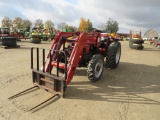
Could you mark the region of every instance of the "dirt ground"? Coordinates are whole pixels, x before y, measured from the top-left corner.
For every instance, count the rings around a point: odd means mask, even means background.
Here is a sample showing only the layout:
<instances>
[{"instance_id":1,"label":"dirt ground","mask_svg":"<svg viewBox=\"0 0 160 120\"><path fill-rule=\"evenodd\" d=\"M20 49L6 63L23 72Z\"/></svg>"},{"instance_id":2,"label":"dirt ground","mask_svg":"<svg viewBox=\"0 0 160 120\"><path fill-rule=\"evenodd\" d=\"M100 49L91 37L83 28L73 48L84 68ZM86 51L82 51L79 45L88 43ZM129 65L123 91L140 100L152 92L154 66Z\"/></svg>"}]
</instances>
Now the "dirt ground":
<instances>
[{"instance_id":1,"label":"dirt ground","mask_svg":"<svg viewBox=\"0 0 160 120\"><path fill-rule=\"evenodd\" d=\"M86 74L86 68L78 68L74 77L70 85L68 86L67 91L66 98L58 98L53 99L31 112L27 112L28 109L49 98L52 94L42 90L43 89L37 89L22 96L16 98L12 100L8 100L8 96L9 97L21 91L33 86L32 82L30 64L30 48L33 47L49 48L51 44L51 41L44 42L44 41L40 44L32 44L27 41L23 40L17 43L22 47L11 49L6 49L0 48L0 120L160 120L160 54L160 50L151 45L145 42L143 50L139 51L130 49L127 41L121 41L122 49L122 53L120 63L117 69L105 69L100 81L93 83L88 80Z\"/></svg>"}]
</instances>

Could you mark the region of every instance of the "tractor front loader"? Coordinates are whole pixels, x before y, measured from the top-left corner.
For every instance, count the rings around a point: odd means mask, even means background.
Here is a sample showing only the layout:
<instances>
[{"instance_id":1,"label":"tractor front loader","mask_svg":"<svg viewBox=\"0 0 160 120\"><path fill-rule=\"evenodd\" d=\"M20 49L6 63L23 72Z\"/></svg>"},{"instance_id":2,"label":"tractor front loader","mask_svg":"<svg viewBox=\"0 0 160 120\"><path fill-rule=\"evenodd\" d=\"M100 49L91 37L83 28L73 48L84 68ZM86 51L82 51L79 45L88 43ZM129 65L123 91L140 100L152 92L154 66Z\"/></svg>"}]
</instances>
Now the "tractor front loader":
<instances>
[{"instance_id":1,"label":"tractor front loader","mask_svg":"<svg viewBox=\"0 0 160 120\"><path fill-rule=\"evenodd\" d=\"M82 33L76 32L59 32L52 42L50 49L31 48L31 65L33 82L35 86L33 88L38 87L53 93L53 96L45 101L34 107L29 110L29 111L34 109L49 100L56 96L60 96L64 97L65 95L66 90L67 86L71 81L75 72L77 67L86 67L88 68L87 72L88 78L90 81L94 82L98 81L101 77L103 72L104 66L108 66L106 67L113 69L117 67L118 66L121 54L121 44L115 39L105 35L99 32ZM32 89L32 88L30 88L9 98L10 99L14 98L20 95L20 94ZM46 55L45 56L47 50L48 54ZM104 59L106 60L104 63ZM42 64L42 66L39 65Z\"/></svg>"}]
</instances>

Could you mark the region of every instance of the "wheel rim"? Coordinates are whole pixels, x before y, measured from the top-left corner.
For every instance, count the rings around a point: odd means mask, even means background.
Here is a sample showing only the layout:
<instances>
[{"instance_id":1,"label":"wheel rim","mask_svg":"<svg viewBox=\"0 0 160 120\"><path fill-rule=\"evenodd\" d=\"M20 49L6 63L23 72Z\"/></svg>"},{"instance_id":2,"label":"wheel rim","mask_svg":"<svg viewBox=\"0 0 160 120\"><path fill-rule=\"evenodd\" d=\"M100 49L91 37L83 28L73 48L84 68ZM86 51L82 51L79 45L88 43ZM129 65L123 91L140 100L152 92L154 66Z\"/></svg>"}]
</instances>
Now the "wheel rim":
<instances>
[{"instance_id":1,"label":"wheel rim","mask_svg":"<svg viewBox=\"0 0 160 120\"><path fill-rule=\"evenodd\" d=\"M96 65L95 66L95 76L96 78L100 77L101 74L103 70L103 62L100 58L100 60L98 60Z\"/></svg>"},{"instance_id":2,"label":"wheel rim","mask_svg":"<svg viewBox=\"0 0 160 120\"><path fill-rule=\"evenodd\" d=\"M120 55L121 54L120 51L120 47L118 47L118 49L116 53L116 63L120 62L119 61Z\"/></svg>"}]
</instances>

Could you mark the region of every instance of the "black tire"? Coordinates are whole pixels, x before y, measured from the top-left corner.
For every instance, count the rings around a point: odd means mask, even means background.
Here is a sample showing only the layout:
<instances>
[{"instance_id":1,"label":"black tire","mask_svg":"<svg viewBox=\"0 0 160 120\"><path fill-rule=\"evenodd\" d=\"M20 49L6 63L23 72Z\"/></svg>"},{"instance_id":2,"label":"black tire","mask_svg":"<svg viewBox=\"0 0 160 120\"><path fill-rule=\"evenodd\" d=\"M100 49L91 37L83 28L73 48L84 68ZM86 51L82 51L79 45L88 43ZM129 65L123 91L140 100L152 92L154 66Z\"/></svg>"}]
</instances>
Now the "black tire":
<instances>
[{"instance_id":1,"label":"black tire","mask_svg":"<svg viewBox=\"0 0 160 120\"><path fill-rule=\"evenodd\" d=\"M133 49L139 50L143 50L144 46L141 44L137 44L139 45L133 45Z\"/></svg>"},{"instance_id":2,"label":"black tire","mask_svg":"<svg viewBox=\"0 0 160 120\"><path fill-rule=\"evenodd\" d=\"M48 39L45 37L42 38L43 41L47 41Z\"/></svg>"},{"instance_id":3,"label":"black tire","mask_svg":"<svg viewBox=\"0 0 160 120\"><path fill-rule=\"evenodd\" d=\"M29 37L34 38L40 38L42 36L38 35L32 35Z\"/></svg>"},{"instance_id":4,"label":"black tire","mask_svg":"<svg viewBox=\"0 0 160 120\"><path fill-rule=\"evenodd\" d=\"M118 65L120 60L121 54L121 43L119 42L114 42L110 43L110 45L108 47L106 54L106 67L113 69L117 68Z\"/></svg>"},{"instance_id":5,"label":"black tire","mask_svg":"<svg viewBox=\"0 0 160 120\"><path fill-rule=\"evenodd\" d=\"M30 41L32 43L41 43L41 39L37 38L31 38Z\"/></svg>"},{"instance_id":6,"label":"black tire","mask_svg":"<svg viewBox=\"0 0 160 120\"><path fill-rule=\"evenodd\" d=\"M144 42L144 40L138 39L131 39L130 41L134 43L135 44L143 44Z\"/></svg>"},{"instance_id":7,"label":"black tire","mask_svg":"<svg viewBox=\"0 0 160 120\"><path fill-rule=\"evenodd\" d=\"M132 50L133 48L133 42L129 41L129 46Z\"/></svg>"},{"instance_id":8,"label":"black tire","mask_svg":"<svg viewBox=\"0 0 160 120\"><path fill-rule=\"evenodd\" d=\"M103 72L104 64L104 60L103 56L99 54L95 54L91 59L87 67L88 67L87 73L88 77L89 80L93 82L95 82L99 80Z\"/></svg>"},{"instance_id":9,"label":"black tire","mask_svg":"<svg viewBox=\"0 0 160 120\"><path fill-rule=\"evenodd\" d=\"M2 46L13 47L17 46L17 38L15 37L3 37L1 38L2 44L1 42Z\"/></svg>"}]
</instances>

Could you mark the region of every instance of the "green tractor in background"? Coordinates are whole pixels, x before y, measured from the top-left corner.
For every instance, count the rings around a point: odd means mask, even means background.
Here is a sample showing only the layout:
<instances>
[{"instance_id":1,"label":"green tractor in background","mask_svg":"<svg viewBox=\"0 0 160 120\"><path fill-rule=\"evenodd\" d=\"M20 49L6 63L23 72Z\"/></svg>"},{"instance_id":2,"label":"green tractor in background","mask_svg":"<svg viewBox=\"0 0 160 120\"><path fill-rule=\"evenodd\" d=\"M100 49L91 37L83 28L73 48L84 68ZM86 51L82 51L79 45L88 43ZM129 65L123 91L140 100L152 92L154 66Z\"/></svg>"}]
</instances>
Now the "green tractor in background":
<instances>
[{"instance_id":1,"label":"green tractor in background","mask_svg":"<svg viewBox=\"0 0 160 120\"><path fill-rule=\"evenodd\" d=\"M29 38L30 34L30 32L25 32L24 36L25 40L27 38Z\"/></svg>"},{"instance_id":2,"label":"green tractor in background","mask_svg":"<svg viewBox=\"0 0 160 120\"><path fill-rule=\"evenodd\" d=\"M22 29L18 29L18 33L20 36L20 37L24 38L25 36L25 31Z\"/></svg>"},{"instance_id":3,"label":"green tractor in background","mask_svg":"<svg viewBox=\"0 0 160 120\"><path fill-rule=\"evenodd\" d=\"M65 28L61 31L66 32L75 32L73 29L69 28L67 28L69 29Z\"/></svg>"},{"instance_id":4,"label":"green tractor in background","mask_svg":"<svg viewBox=\"0 0 160 120\"><path fill-rule=\"evenodd\" d=\"M14 30L10 31L10 34L16 37L17 37L17 41L21 41L22 40L20 39L25 37L25 31L22 29L17 29L19 30Z\"/></svg>"},{"instance_id":5,"label":"green tractor in background","mask_svg":"<svg viewBox=\"0 0 160 120\"><path fill-rule=\"evenodd\" d=\"M54 34L53 30L50 30L50 31L46 29L44 29L41 34L42 40L45 41L49 40L49 39L53 40L55 36L55 32Z\"/></svg>"},{"instance_id":6,"label":"green tractor in background","mask_svg":"<svg viewBox=\"0 0 160 120\"><path fill-rule=\"evenodd\" d=\"M33 28L31 31L30 38L30 42L33 43L41 43L41 33L39 32L38 31L36 28Z\"/></svg>"}]
</instances>

